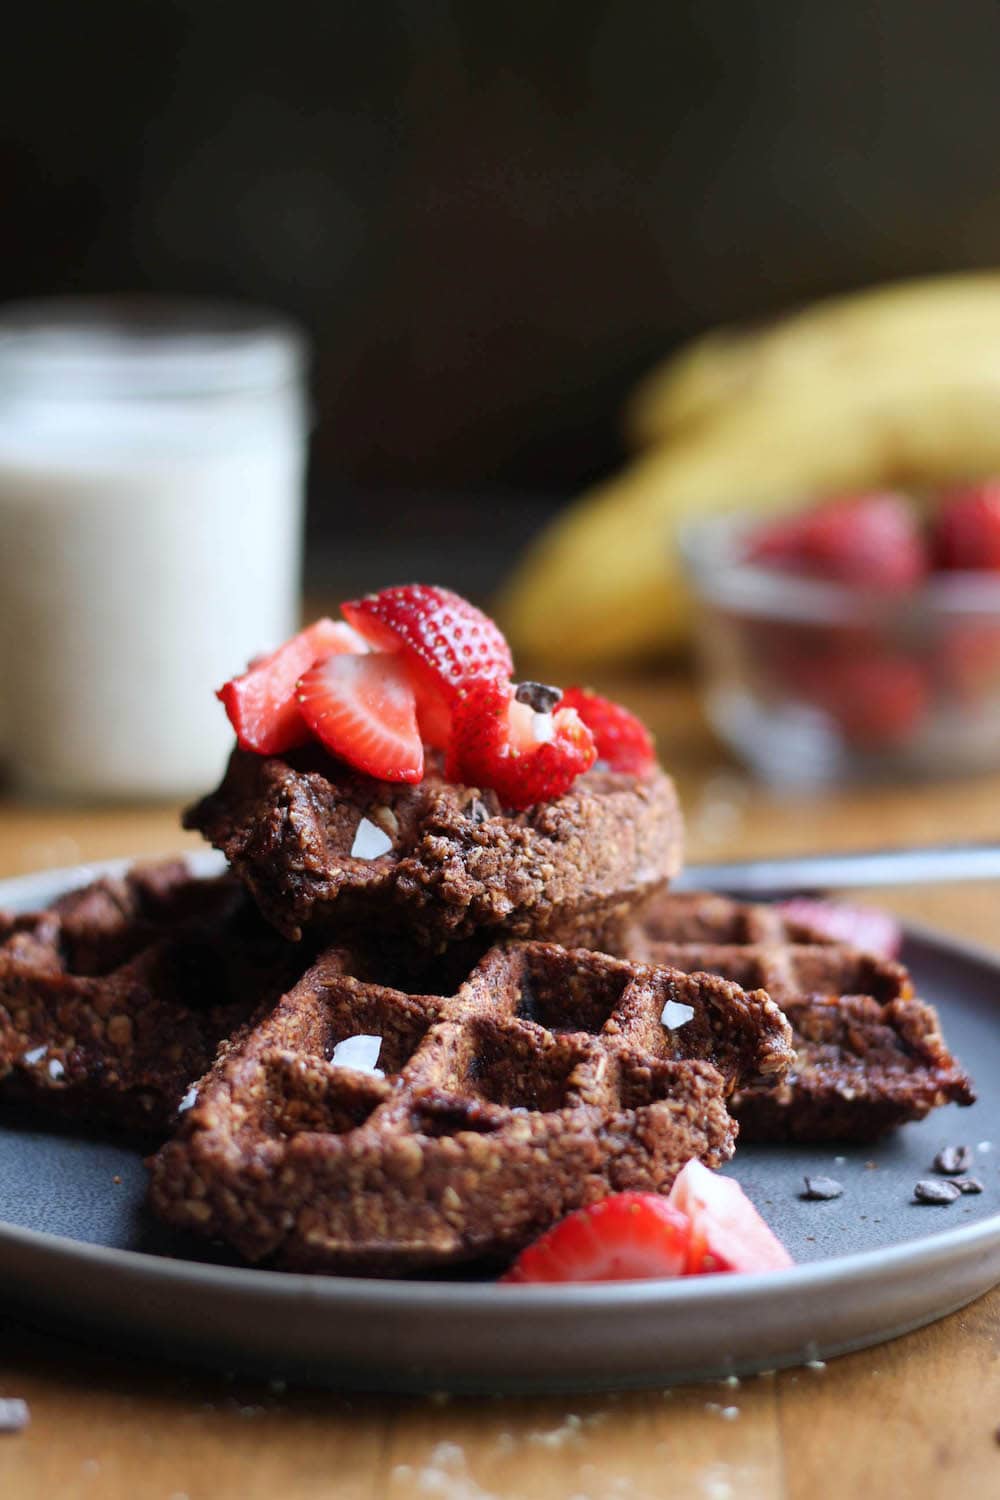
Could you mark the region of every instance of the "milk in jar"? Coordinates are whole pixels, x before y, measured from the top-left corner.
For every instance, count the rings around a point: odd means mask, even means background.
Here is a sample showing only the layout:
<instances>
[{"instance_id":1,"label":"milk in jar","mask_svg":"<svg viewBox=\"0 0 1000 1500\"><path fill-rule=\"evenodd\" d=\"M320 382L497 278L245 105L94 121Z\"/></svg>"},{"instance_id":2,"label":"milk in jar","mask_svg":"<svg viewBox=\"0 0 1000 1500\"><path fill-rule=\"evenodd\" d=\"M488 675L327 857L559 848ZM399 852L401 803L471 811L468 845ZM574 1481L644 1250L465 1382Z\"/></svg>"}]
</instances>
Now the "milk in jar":
<instances>
[{"instance_id":1,"label":"milk in jar","mask_svg":"<svg viewBox=\"0 0 1000 1500\"><path fill-rule=\"evenodd\" d=\"M185 796L203 791L218 778L234 736L214 691L253 657L294 633L298 623L306 423L303 339L295 327L269 314L225 305L61 299L0 308L0 755L11 783L29 795L118 799Z\"/></svg>"}]
</instances>

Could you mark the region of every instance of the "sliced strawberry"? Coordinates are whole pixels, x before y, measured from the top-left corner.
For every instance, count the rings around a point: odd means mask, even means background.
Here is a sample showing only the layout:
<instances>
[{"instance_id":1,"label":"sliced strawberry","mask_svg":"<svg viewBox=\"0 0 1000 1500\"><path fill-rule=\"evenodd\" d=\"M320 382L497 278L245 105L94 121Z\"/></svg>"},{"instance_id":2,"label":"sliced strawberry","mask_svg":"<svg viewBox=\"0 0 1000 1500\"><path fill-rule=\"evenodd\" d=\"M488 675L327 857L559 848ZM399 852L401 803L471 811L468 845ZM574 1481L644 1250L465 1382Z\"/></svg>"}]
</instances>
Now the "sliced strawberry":
<instances>
[{"instance_id":1,"label":"sliced strawberry","mask_svg":"<svg viewBox=\"0 0 1000 1500\"><path fill-rule=\"evenodd\" d=\"M895 591L911 588L923 578L927 570L926 548L915 511L905 495L892 492L873 492L825 501L802 513L780 518L756 528L748 540L747 553L750 560L790 572L855 586Z\"/></svg>"},{"instance_id":2,"label":"sliced strawberry","mask_svg":"<svg viewBox=\"0 0 1000 1500\"><path fill-rule=\"evenodd\" d=\"M888 959L895 959L901 950L903 938L902 929L898 921L889 913L873 907L806 897L796 897L777 903L778 908L787 919L813 929L828 938Z\"/></svg>"},{"instance_id":3,"label":"sliced strawberry","mask_svg":"<svg viewBox=\"0 0 1000 1500\"><path fill-rule=\"evenodd\" d=\"M932 548L935 565L944 570L1000 571L1000 478L954 489L941 496L939 514L932 533Z\"/></svg>"},{"instance_id":4,"label":"sliced strawberry","mask_svg":"<svg viewBox=\"0 0 1000 1500\"><path fill-rule=\"evenodd\" d=\"M522 1252L501 1280L516 1283L586 1282L675 1277L683 1273L689 1254L689 1225L684 1215L671 1207L666 1198L651 1194L628 1192L613 1195L567 1216Z\"/></svg>"},{"instance_id":5,"label":"sliced strawberry","mask_svg":"<svg viewBox=\"0 0 1000 1500\"><path fill-rule=\"evenodd\" d=\"M451 735L451 710L438 689L432 676L416 662L410 661L408 668L416 699L418 724L423 743L438 749L446 749Z\"/></svg>"},{"instance_id":6,"label":"sliced strawberry","mask_svg":"<svg viewBox=\"0 0 1000 1500\"><path fill-rule=\"evenodd\" d=\"M512 683L486 679L466 686L454 701L446 773L450 780L495 790L504 806L518 810L563 796L578 775L592 767L597 754L592 735L573 709L557 708L554 713L540 713L516 699Z\"/></svg>"},{"instance_id":7,"label":"sliced strawberry","mask_svg":"<svg viewBox=\"0 0 1000 1500\"><path fill-rule=\"evenodd\" d=\"M294 696L297 679L316 661L338 654L368 652L367 642L348 625L322 618L286 642L273 653L255 659L246 673L227 682L217 693L236 732L239 747L265 755L279 754L306 742L310 736Z\"/></svg>"},{"instance_id":8,"label":"sliced strawberry","mask_svg":"<svg viewBox=\"0 0 1000 1500\"><path fill-rule=\"evenodd\" d=\"M598 758L615 771L641 776L649 773L657 764L652 737L643 722L623 706L575 685L565 690L561 702L561 707L575 709L583 723L591 730L595 741Z\"/></svg>"},{"instance_id":9,"label":"sliced strawberry","mask_svg":"<svg viewBox=\"0 0 1000 1500\"><path fill-rule=\"evenodd\" d=\"M710 1170L692 1158L683 1168L674 1183L667 1201L689 1219L691 1232L686 1274L735 1271L752 1272L786 1268L794 1264L791 1257L735 1181Z\"/></svg>"},{"instance_id":10,"label":"sliced strawberry","mask_svg":"<svg viewBox=\"0 0 1000 1500\"><path fill-rule=\"evenodd\" d=\"M363 772L386 781L418 782L423 774L423 748L417 725L415 698L407 669L397 654L375 652L370 654L333 656L311 668L299 680L296 691L303 719L315 735L336 755Z\"/></svg>"},{"instance_id":11,"label":"sliced strawberry","mask_svg":"<svg viewBox=\"0 0 1000 1500\"><path fill-rule=\"evenodd\" d=\"M514 672L510 650L500 630L490 618L458 594L437 586L415 584L389 588L341 606L344 616L376 649L402 651L412 666L421 730L427 743L446 749L450 730L450 710L456 694L470 682L482 678L507 680Z\"/></svg>"}]
</instances>

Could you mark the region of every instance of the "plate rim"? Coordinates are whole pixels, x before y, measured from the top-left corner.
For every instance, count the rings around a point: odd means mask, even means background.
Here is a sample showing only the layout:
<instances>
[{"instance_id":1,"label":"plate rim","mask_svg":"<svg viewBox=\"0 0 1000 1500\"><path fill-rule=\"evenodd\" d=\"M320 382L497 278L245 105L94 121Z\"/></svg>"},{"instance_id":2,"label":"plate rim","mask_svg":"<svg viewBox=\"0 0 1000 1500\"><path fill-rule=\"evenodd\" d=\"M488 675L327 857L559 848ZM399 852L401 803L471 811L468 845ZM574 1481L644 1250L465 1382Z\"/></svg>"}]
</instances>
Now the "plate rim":
<instances>
[{"instance_id":1,"label":"plate rim","mask_svg":"<svg viewBox=\"0 0 1000 1500\"><path fill-rule=\"evenodd\" d=\"M623 1302L683 1303L700 1300L722 1305L753 1296L763 1288L799 1294L869 1280L872 1272L891 1277L898 1270L930 1272L938 1261L965 1260L1000 1243L999 1211L982 1220L897 1245L817 1260L774 1271L701 1278L648 1278L616 1282L529 1284L342 1276L325 1273L297 1273L252 1266L231 1266L106 1246L0 1222L0 1241L87 1263L104 1272L122 1270L164 1282L193 1280L206 1290L214 1286L248 1294L258 1289L291 1301L349 1302L353 1308L365 1300L384 1308L422 1304L431 1312L440 1304L465 1313L493 1311L496 1306L529 1307L552 1300L593 1311Z\"/></svg>"}]
</instances>

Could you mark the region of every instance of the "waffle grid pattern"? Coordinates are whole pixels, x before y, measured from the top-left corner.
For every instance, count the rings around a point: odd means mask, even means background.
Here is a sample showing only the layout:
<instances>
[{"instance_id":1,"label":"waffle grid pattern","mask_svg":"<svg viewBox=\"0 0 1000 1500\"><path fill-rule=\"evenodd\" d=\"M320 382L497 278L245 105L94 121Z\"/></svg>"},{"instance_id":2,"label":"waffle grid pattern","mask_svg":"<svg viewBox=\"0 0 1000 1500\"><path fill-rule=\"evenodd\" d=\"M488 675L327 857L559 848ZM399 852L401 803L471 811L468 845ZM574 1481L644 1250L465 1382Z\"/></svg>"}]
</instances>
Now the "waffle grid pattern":
<instances>
[{"instance_id":1,"label":"waffle grid pattern","mask_svg":"<svg viewBox=\"0 0 1000 1500\"><path fill-rule=\"evenodd\" d=\"M839 944L799 923L786 921L775 909L711 895L664 893L623 933L620 950L629 958L722 975L746 988L762 988L783 1008L792 1028L797 1061L776 1090L742 1087L732 1101L744 1140L866 1141L949 1102L969 1104L974 1098L968 1076L946 1047L935 1010L916 998L904 966Z\"/></svg>"},{"instance_id":2,"label":"waffle grid pattern","mask_svg":"<svg viewBox=\"0 0 1000 1500\"><path fill-rule=\"evenodd\" d=\"M352 955L328 952L264 1022L225 1049L178 1133L153 1161L151 1196L156 1211L175 1224L229 1240L249 1259L273 1258L288 1267L388 1274L459 1261L506 1257L564 1213L615 1190L667 1190L680 1167L691 1155L717 1166L732 1154L735 1133L725 1099L737 1082L781 1075L789 1060L787 1027L774 1002L716 977L694 977L545 943L524 942L490 950L453 996L413 995L352 978ZM342 1068L330 1060L337 1043L357 1034L380 1035L379 1077ZM690 1019L672 1031L660 1019L667 1001L691 1008Z\"/></svg>"},{"instance_id":3,"label":"waffle grid pattern","mask_svg":"<svg viewBox=\"0 0 1000 1500\"><path fill-rule=\"evenodd\" d=\"M235 881L194 881L181 861L135 870L122 880L100 880L59 900L51 910L19 917L0 915L0 1090L53 1115L83 1115L130 1129L164 1131L188 1087L210 1065L220 1040L248 1018L257 1006L277 997L293 976L288 946L267 928Z\"/></svg>"}]
</instances>

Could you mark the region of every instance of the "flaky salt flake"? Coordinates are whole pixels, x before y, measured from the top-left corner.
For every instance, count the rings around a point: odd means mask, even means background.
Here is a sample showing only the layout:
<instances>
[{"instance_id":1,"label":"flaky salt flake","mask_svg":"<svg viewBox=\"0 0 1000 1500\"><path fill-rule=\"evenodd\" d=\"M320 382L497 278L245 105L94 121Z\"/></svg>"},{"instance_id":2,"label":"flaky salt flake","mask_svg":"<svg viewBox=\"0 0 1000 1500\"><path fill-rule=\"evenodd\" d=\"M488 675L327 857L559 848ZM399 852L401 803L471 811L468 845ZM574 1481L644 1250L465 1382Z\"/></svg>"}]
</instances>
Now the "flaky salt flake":
<instances>
[{"instance_id":1,"label":"flaky salt flake","mask_svg":"<svg viewBox=\"0 0 1000 1500\"><path fill-rule=\"evenodd\" d=\"M187 1090L177 1107L177 1114L185 1113L193 1107L197 1100L198 1094L197 1087L193 1085Z\"/></svg>"},{"instance_id":2,"label":"flaky salt flake","mask_svg":"<svg viewBox=\"0 0 1000 1500\"><path fill-rule=\"evenodd\" d=\"M352 858L367 859L375 859L390 851L393 847L392 840L387 833L366 817L362 817L358 825L350 853Z\"/></svg>"},{"instance_id":3,"label":"flaky salt flake","mask_svg":"<svg viewBox=\"0 0 1000 1500\"><path fill-rule=\"evenodd\" d=\"M669 1029L676 1029L684 1025L692 1019L695 1013L694 1007L674 1000L668 1000L665 1004L661 1013L661 1023Z\"/></svg>"},{"instance_id":4,"label":"flaky salt flake","mask_svg":"<svg viewBox=\"0 0 1000 1500\"><path fill-rule=\"evenodd\" d=\"M23 1062L29 1065L34 1066L41 1062L46 1055L48 1050L47 1043L23 1053Z\"/></svg>"},{"instance_id":5,"label":"flaky salt flake","mask_svg":"<svg viewBox=\"0 0 1000 1500\"><path fill-rule=\"evenodd\" d=\"M330 1060L334 1065L382 1078L385 1074L376 1066L383 1041L380 1036L363 1034L358 1034L344 1039L335 1046Z\"/></svg>"}]
</instances>

